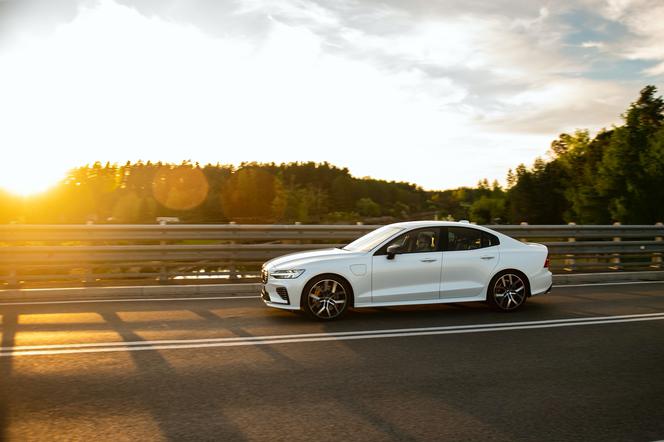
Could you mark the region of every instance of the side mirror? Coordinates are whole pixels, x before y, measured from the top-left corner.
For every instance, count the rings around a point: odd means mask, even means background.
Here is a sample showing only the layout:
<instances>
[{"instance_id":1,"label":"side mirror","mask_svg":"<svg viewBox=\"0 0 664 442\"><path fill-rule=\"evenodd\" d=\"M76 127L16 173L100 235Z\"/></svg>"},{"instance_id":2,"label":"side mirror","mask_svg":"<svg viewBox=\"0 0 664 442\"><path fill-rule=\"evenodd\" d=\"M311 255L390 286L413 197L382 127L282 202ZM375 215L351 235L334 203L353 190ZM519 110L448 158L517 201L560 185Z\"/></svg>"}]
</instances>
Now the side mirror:
<instances>
[{"instance_id":1,"label":"side mirror","mask_svg":"<svg viewBox=\"0 0 664 442\"><path fill-rule=\"evenodd\" d=\"M387 259L391 260L395 258L395 255L402 251L401 245L395 244L388 246L387 250Z\"/></svg>"}]
</instances>

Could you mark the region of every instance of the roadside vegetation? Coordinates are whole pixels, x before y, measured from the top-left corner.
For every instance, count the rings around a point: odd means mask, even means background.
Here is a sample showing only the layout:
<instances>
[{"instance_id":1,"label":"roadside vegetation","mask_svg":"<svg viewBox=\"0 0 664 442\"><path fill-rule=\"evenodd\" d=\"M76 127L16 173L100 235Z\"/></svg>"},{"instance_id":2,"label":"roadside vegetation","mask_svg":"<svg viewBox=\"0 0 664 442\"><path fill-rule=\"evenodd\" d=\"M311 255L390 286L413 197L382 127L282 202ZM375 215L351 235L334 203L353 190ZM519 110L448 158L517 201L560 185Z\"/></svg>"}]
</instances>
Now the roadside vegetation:
<instances>
[{"instance_id":1,"label":"roadside vegetation","mask_svg":"<svg viewBox=\"0 0 664 442\"><path fill-rule=\"evenodd\" d=\"M592 137L587 129L561 135L553 141L547 159L538 158L531 167L521 164L507 174L507 188L482 179L475 188L465 187L441 191L426 191L415 184L353 177L348 170L326 163L244 163L239 166L184 162L179 165L149 162L127 163L122 165L97 163L72 170L67 178L50 191L34 197L19 197L0 191L0 222L41 223L155 223L158 217L177 217L180 222L193 223L235 222L240 223L347 223L351 222L380 223L412 219L465 219L484 224L502 223L557 224L571 222L582 224L606 224L616 221L631 224L649 224L664 220L664 102L654 86L646 86L623 115L624 125L602 130Z\"/></svg>"}]
</instances>

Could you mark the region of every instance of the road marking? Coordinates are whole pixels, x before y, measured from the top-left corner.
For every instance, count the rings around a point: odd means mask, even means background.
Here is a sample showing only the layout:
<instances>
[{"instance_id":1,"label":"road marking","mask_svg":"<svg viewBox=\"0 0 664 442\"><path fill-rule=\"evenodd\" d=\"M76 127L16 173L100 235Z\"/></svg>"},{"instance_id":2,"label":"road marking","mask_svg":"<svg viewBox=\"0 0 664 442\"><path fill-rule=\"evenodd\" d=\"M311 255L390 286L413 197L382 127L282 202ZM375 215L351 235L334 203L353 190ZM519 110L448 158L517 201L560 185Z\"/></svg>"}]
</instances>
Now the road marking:
<instances>
[{"instance_id":1,"label":"road marking","mask_svg":"<svg viewBox=\"0 0 664 442\"><path fill-rule=\"evenodd\" d=\"M253 340L263 340L279 338L303 338L327 336L337 336L391 333L403 333L429 331L466 329L532 325L550 324L574 322L599 321L636 318L658 317L664 316L664 312L655 313L609 316L604 316L569 318L535 321L529 321L448 326L389 329L367 330L339 332L294 334L215 338L177 340L129 341L120 341L101 343L46 344L15 347L0 347L0 351L9 350L19 348L23 350L34 349L75 348L111 346L138 346L187 343L199 343Z\"/></svg>"},{"instance_id":2,"label":"road marking","mask_svg":"<svg viewBox=\"0 0 664 442\"><path fill-rule=\"evenodd\" d=\"M97 303L131 302L157 302L180 301L218 300L249 299L261 298L255 294L250 296L236 296L214 297L189 297L167 298L128 298L124 299L120 298L114 299L93 299L73 300L51 301L28 301L4 302L0 303L0 306L40 305L63 304L74 304Z\"/></svg>"},{"instance_id":3,"label":"road marking","mask_svg":"<svg viewBox=\"0 0 664 442\"><path fill-rule=\"evenodd\" d=\"M136 298L98 299L63 300L59 301L28 301L0 302L0 306L44 305L71 304L106 303L135 302L160 302L183 301L227 300L250 299L259 299L260 295L249 295L245 296L232 296L210 297L179 297L175 298L171 297L167 298ZM664 281L633 281L629 282L590 283L581 284L559 285L553 285L554 289L581 287L603 286L624 285L651 284L664 284Z\"/></svg>"},{"instance_id":4,"label":"road marking","mask_svg":"<svg viewBox=\"0 0 664 442\"><path fill-rule=\"evenodd\" d=\"M98 343L63 344L5 347L0 347L0 357L51 355L132 351L182 349L241 346L330 341L440 335L534 329L607 324L664 320L664 312L657 313L596 317L569 318L552 320L516 322L417 328L373 330L342 332L236 337L180 340L136 341Z\"/></svg>"},{"instance_id":5,"label":"road marking","mask_svg":"<svg viewBox=\"0 0 664 442\"><path fill-rule=\"evenodd\" d=\"M660 284L664 283L664 281L629 281L625 282L618 282L596 283L572 284L558 285L554 285L553 288L581 287L598 286L626 285L647 284Z\"/></svg>"}]
</instances>

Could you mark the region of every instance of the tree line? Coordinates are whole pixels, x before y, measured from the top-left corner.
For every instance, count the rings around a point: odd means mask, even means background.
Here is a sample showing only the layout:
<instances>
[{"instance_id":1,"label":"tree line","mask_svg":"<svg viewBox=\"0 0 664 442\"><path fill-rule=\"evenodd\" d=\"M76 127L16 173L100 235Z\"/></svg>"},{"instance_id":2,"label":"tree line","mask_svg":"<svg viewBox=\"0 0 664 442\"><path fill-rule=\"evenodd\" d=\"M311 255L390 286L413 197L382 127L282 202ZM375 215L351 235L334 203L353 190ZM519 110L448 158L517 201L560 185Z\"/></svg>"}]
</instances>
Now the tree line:
<instances>
[{"instance_id":1,"label":"tree line","mask_svg":"<svg viewBox=\"0 0 664 442\"><path fill-rule=\"evenodd\" d=\"M650 224L664 219L664 102L654 86L646 86L623 115L624 125L602 130L592 138L587 130L578 130L572 134L562 134L552 142L548 160L538 158L530 168L522 164L508 172L506 188L483 179L476 186L440 191L427 191L411 183L352 177L348 169L326 163L300 162L283 164L267 163L243 163L238 166L218 164L139 162L121 165L96 163L71 170L65 179L48 192L33 197L19 197L0 191L0 223L155 223L159 217L176 217L183 223L345 223L354 222L381 223L413 219L466 219L483 224L500 223L561 224L573 221L582 224L604 224L616 221L633 224Z\"/></svg>"}]
</instances>

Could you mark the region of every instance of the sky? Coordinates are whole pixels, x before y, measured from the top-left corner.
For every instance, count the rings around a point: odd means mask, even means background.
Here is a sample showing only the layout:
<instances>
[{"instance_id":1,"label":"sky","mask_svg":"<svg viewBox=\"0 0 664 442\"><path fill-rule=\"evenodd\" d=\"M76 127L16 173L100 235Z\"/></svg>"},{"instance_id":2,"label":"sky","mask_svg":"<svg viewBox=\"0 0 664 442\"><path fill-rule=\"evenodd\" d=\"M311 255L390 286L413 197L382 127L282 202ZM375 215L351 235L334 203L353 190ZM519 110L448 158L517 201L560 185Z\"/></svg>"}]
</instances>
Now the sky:
<instances>
[{"instance_id":1,"label":"sky","mask_svg":"<svg viewBox=\"0 0 664 442\"><path fill-rule=\"evenodd\" d=\"M621 122L620 115L648 83L664 89L664 4L661 0L500 1L366 0L307 1L303 0L0 0L0 188L23 194L40 191L62 179L70 168L94 162L159 161L212 163L326 161L349 169L354 176L413 182L431 190L475 185L482 178L504 180L508 169L546 155L551 142L561 133L585 127L592 132Z\"/></svg>"}]
</instances>

